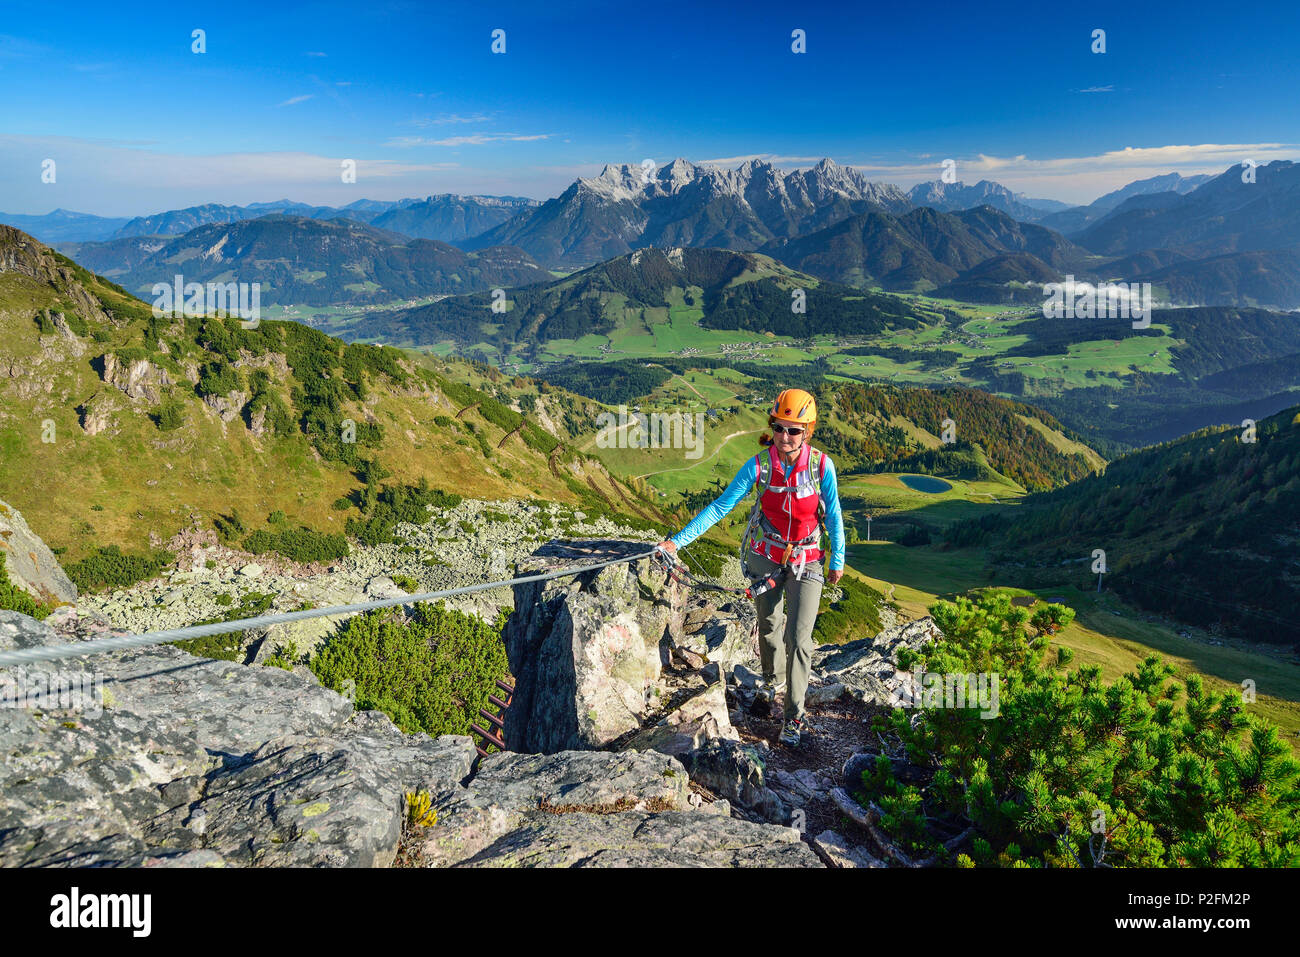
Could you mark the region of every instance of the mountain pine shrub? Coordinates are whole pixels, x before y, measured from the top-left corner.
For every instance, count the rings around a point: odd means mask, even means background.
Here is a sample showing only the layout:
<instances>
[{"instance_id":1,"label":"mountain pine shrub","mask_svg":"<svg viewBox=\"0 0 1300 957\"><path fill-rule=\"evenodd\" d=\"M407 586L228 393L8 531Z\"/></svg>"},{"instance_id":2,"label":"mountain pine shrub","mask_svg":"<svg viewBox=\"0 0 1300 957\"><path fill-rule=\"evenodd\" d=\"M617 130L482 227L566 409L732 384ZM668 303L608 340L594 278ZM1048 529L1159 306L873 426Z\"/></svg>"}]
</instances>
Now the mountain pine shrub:
<instances>
[{"instance_id":1,"label":"mountain pine shrub","mask_svg":"<svg viewBox=\"0 0 1300 957\"><path fill-rule=\"evenodd\" d=\"M383 710L405 733L425 732L435 737L446 734L469 735L471 722L478 720L478 711L489 704L487 697L509 670L500 632L506 622L504 613L491 625L476 617L455 611L440 603L418 603L409 621L396 609L377 609L348 619L308 665L326 687L342 692L348 680L354 683L357 710Z\"/></svg>"},{"instance_id":2,"label":"mountain pine shrub","mask_svg":"<svg viewBox=\"0 0 1300 957\"><path fill-rule=\"evenodd\" d=\"M174 559L172 553L162 550L139 554L122 552L117 545L101 546L80 561L66 567L65 571L80 591L125 588L138 582L155 577Z\"/></svg>"},{"instance_id":3,"label":"mountain pine shrub","mask_svg":"<svg viewBox=\"0 0 1300 957\"><path fill-rule=\"evenodd\" d=\"M13 584L8 577L5 566L7 556L0 550L0 610L11 610L38 619L45 619L52 609L49 605L39 602L22 589Z\"/></svg>"},{"instance_id":4,"label":"mountain pine shrub","mask_svg":"<svg viewBox=\"0 0 1300 957\"><path fill-rule=\"evenodd\" d=\"M940 601L930 609L945 638L922 655L925 672L998 674L998 716L987 721L973 708L896 709L876 725L901 737L913 762L929 767L928 780L900 780L886 755L863 778L866 797L883 811L882 826L905 851L960 866L1271 867L1300 866L1300 768L1274 725L1246 710L1240 691L1209 692L1198 674L1176 683L1173 669L1153 653L1131 673L1105 684L1096 665L1066 670L1073 653L1062 647L1049 654L1047 633L1028 630L1029 609L1013 606L1006 592L987 592L974 600ZM953 860L940 841L971 826L974 830L972 849Z\"/></svg>"}]
</instances>

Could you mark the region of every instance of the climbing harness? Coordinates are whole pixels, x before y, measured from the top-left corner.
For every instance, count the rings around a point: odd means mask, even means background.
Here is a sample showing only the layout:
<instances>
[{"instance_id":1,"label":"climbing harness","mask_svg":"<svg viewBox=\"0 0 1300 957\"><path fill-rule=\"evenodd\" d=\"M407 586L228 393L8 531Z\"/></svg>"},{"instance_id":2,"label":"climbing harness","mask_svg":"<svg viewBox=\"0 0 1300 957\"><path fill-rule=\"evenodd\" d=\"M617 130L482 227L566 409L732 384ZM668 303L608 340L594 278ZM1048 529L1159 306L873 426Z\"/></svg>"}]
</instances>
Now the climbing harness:
<instances>
[{"instance_id":1,"label":"climbing harness","mask_svg":"<svg viewBox=\"0 0 1300 957\"><path fill-rule=\"evenodd\" d=\"M799 464L803 459L803 452L794 464L783 469L787 485L772 486L773 452L770 447L756 456L757 477L755 483L756 494L742 541L740 558L743 574L752 580L758 577L750 570L749 557L752 552L767 549L767 557L793 572L796 580L802 580L806 570L808 549L819 547L825 532L825 507L820 498L823 456L820 450L809 447L807 467L800 469ZM763 498L768 492L784 494L782 509L787 515L791 514L790 500L817 496L817 529L803 538L790 540L783 537L764 512ZM779 561L770 554L773 548L782 549Z\"/></svg>"}]
</instances>

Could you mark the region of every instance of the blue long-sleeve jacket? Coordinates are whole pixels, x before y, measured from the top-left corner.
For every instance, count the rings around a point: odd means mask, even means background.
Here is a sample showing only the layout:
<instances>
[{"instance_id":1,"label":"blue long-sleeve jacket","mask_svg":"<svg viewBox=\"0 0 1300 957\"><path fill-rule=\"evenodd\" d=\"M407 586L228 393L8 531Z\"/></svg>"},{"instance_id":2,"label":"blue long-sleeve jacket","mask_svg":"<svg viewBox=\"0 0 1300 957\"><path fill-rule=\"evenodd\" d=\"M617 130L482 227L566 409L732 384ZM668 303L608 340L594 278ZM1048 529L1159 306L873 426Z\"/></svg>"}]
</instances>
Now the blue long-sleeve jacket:
<instances>
[{"instance_id":1,"label":"blue long-sleeve jacket","mask_svg":"<svg viewBox=\"0 0 1300 957\"><path fill-rule=\"evenodd\" d=\"M679 549L688 545L724 517L753 490L755 483L754 461L752 457L744 462L731 482L716 500L708 505L677 534L670 539ZM829 569L833 571L843 569L845 556L845 538L835 470L829 456L822 452L821 500L825 508L825 521L831 543Z\"/></svg>"}]
</instances>

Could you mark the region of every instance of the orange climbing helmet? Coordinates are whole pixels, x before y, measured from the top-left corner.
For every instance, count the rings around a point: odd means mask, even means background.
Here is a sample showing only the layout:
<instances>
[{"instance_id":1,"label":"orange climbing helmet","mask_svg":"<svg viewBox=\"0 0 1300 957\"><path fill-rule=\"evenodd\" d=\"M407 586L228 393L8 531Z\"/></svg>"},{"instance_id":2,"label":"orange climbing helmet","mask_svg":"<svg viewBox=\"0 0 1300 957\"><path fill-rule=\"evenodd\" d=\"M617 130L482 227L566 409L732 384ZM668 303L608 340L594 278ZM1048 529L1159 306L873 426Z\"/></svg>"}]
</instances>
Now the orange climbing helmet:
<instances>
[{"instance_id":1,"label":"orange climbing helmet","mask_svg":"<svg viewBox=\"0 0 1300 957\"><path fill-rule=\"evenodd\" d=\"M776 419L780 419L808 425L815 423L817 416L816 402L812 395L801 389L786 389L777 396L769 416L769 424Z\"/></svg>"}]
</instances>

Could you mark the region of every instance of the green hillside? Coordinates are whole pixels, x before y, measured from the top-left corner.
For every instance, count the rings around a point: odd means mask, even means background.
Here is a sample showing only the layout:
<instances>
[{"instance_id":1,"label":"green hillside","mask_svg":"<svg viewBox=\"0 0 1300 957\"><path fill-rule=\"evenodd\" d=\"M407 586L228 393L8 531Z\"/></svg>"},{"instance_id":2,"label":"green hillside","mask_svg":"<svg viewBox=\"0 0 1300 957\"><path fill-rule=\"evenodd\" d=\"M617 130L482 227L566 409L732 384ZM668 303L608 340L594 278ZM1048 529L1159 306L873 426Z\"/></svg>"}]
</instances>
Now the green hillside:
<instances>
[{"instance_id":1,"label":"green hillside","mask_svg":"<svg viewBox=\"0 0 1300 957\"><path fill-rule=\"evenodd\" d=\"M70 244L63 248L80 263L112 279L137 296L148 297L155 282L172 283L174 274L183 274L186 281L259 283L261 303L326 307L375 303L537 282L548 274L520 250L492 248L469 254L444 242L413 238L343 218L322 220L290 215L268 215L253 219L205 224L174 237L133 236L101 242Z\"/></svg>"},{"instance_id":2,"label":"green hillside","mask_svg":"<svg viewBox=\"0 0 1300 957\"><path fill-rule=\"evenodd\" d=\"M155 318L148 306L14 229L0 229L0 365L8 374L0 379L0 496L18 508L69 565L107 545L137 553L165 542L182 529L215 527L227 537L263 530L264 516L283 511L282 526L328 536L364 526L375 518L383 489L413 488L426 479L430 493L462 494L471 486L476 497L532 496L659 522L639 484L623 485L570 444L575 424L594 417L594 402L519 378L510 390L500 372L430 359L413 361L397 350L342 342L296 323L264 321L253 330L230 318ZM582 478L568 466L587 459Z\"/></svg>"},{"instance_id":3,"label":"green hillside","mask_svg":"<svg viewBox=\"0 0 1300 957\"><path fill-rule=\"evenodd\" d=\"M723 330L805 336L832 333L866 336L896 327L918 327L928 316L895 297L868 293L814 279L760 255L722 249L645 249L605 262L553 282L512 289L495 311L491 293L457 296L417 308L369 316L354 334L395 344L425 345L447 340L466 346L485 341L501 352L532 362L541 347L554 340L582 340L586 336L609 337L611 350L622 346L617 333L649 337L661 353L710 342L737 341L739 337L718 337ZM673 330L665 341L655 328L666 325ZM697 338L698 330L717 330L712 334Z\"/></svg>"},{"instance_id":4,"label":"green hillside","mask_svg":"<svg viewBox=\"0 0 1300 957\"><path fill-rule=\"evenodd\" d=\"M951 528L949 541L961 545L980 544L991 548L996 563L1030 566L1037 581L1085 586L1098 577L1091 572L1093 549L1104 549L1109 572L1102 583L1138 606L1202 626L1232 629L1259 643L1300 646L1300 632L1293 613L1300 599L1300 564L1296 561L1300 530L1300 405L1258 422L1252 438L1245 429L1210 429L1112 461L1105 472L1043 495L1026 498L1014 515L990 515Z\"/></svg>"}]
</instances>

